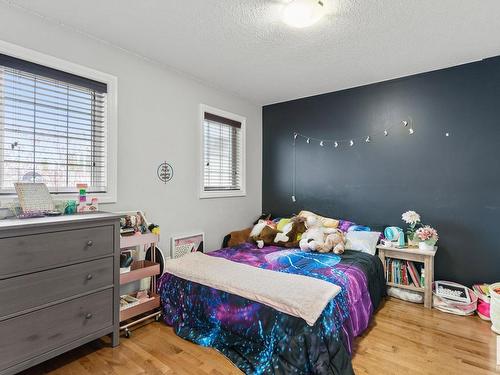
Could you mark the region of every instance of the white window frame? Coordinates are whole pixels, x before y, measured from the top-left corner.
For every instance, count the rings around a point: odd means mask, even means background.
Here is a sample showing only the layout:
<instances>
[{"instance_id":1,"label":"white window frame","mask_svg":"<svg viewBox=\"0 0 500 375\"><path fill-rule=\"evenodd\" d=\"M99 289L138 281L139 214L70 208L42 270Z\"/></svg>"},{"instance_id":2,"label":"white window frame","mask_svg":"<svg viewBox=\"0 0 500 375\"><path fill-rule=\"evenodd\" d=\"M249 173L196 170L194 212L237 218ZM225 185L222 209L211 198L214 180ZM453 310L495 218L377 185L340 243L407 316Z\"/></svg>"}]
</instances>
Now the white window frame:
<instances>
[{"instance_id":1,"label":"white window frame","mask_svg":"<svg viewBox=\"0 0 500 375\"><path fill-rule=\"evenodd\" d=\"M198 129L199 127L200 150L200 190L199 195L200 199L215 198L239 197L246 196L246 118L242 116L204 104L200 104L199 122ZM223 117L240 122L241 124L240 148L241 152L240 169L241 177L240 175L241 187L239 190L227 191L204 191L204 174L205 170L204 153L204 116L205 112L211 113Z\"/></svg>"},{"instance_id":2,"label":"white window frame","mask_svg":"<svg viewBox=\"0 0 500 375\"><path fill-rule=\"evenodd\" d=\"M107 96L105 126L106 131L105 135L106 141L107 162L106 166L107 188L105 193L91 193L92 197L97 197L100 203L115 203L117 200L117 138L118 134L117 123L117 111L118 107L117 96L118 81L116 76L105 73L77 64L0 40L0 53L66 72L107 84ZM13 200L17 199L17 194L0 195L0 207L4 206ZM76 199L78 193L61 193L53 196L57 199Z\"/></svg>"}]
</instances>

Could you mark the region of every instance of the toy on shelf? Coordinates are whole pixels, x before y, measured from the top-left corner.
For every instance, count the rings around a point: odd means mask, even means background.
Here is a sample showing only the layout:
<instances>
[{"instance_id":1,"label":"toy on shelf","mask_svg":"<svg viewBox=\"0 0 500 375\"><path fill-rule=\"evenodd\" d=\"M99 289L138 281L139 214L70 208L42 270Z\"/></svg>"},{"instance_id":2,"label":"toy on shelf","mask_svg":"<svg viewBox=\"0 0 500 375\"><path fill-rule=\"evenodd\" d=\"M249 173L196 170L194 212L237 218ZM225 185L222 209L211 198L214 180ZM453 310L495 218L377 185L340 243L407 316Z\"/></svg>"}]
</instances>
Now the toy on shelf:
<instances>
[{"instance_id":1,"label":"toy on shelf","mask_svg":"<svg viewBox=\"0 0 500 375\"><path fill-rule=\"evenodd\" d=\"M81 204L85 204L86 202L86 197L88 185L83 183L79 183L78 185L77 183L77 188L79 191L79 203Z\"/></svg>"},{"instance_id":2,"label":"toy on shelf","mask_svg":"<svg viewBox=\"0 0 500 375\"><path fill-rule=\"evenodd\" d=\"M94 198L91 199L91 203L90 204L84 203L80 203L78 206L77 211L78 213L91 212L97 212L98 210L98 199L94 197Z\"/></svg>"},{"instance_id":3,"label":"toy on shelf","mask_svg":"<svg viewBox=\"0 0 500 375\"><path fill-rule=\"evenodd\" d=\"M136 213L132 213L123 215L120 220L120 228L121 226L120 234L123 236L127 236L134 235L138 233L141 234L145 234L148 232L148 228L147 223L142 212L138 211ZM149 229L153 234L157 234L150 229ZM159 233L159 227L158 230Z\"/></svg>"},{"instance_id":4,"label":"toy on shelf","mask_svg":"<svg viewBox=\"0 0 500 375\"><path fill-rule=\"evenodd\" d=\"M153 223L149 225L148 228L150 232L156 235L159 235L160 233L160 227L157 225Z\"/></svg>"},{"instance_id":5,"label":"toy on shelf","mask_svg":"<svg viewBox=\"0 0 500 375\"><path fill-rule=\"evenodd\" d=\"M71 215L76 213L77 209L77 202L74 200L66 200L64 204L64 214L67 215Z\"/></svg>"},{"instance_id":6,"label":"toy on shelf","mask_svg":"<svg viewBox=\"0 0 500 375\"><path fill-rule=\"evenodd\" d=\"M77 188L79 191L79 196L77 210L78 213L89 212L94 212L98 211L98 199L94 197L93 199L92 197L90 204L87 203L87 191L88 185L83 183L79 183L78 185L77 183Z\"/></svg>"},{"instance_id":7,"label":"toy on shelf","mask_svg":"<svg viewBox=\"0 0 500 375\"><path fill-rule=\"evenodd\" d=\"M120 273L123 273L130 272L131 268L131 265L133 261L133 257L131 253L132 252L125 251L120 253Z\"/></svg>"}]
</instances>

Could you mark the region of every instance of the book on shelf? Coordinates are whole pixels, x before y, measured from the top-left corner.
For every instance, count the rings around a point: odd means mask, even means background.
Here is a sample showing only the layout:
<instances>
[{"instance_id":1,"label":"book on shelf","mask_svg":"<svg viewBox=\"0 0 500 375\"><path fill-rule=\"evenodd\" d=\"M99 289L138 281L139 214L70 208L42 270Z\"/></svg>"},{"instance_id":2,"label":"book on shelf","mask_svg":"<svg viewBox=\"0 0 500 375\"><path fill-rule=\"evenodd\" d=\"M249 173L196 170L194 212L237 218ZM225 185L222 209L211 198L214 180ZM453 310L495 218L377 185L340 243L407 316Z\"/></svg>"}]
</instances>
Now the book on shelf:
<instances>
[{"instance_id":1,"label":"book on shelf","mask_svg":"<svg viewBox=\"0 0 500 375\"><path fill-rule=\"evenodd\" d=\"M420 282L420 276L418 271L414 263L410 261L407 261L407 266L409 271L410 277L414 286L419 287L421 287Z\"/></svg>"},{"instance_id":2,"label":"book on shelf","mask_svg":"<svg viewBox=\"0 0 500 375\"><path fill-rule=\"evenodd\" d=\"M423 286L421 282L421 276L423 269L422 265L420 263L411 261L389 258L386 258L385 262L386 278L387 282L399 285L412 286L419 288Z\"/></svg>"}]
</instances>

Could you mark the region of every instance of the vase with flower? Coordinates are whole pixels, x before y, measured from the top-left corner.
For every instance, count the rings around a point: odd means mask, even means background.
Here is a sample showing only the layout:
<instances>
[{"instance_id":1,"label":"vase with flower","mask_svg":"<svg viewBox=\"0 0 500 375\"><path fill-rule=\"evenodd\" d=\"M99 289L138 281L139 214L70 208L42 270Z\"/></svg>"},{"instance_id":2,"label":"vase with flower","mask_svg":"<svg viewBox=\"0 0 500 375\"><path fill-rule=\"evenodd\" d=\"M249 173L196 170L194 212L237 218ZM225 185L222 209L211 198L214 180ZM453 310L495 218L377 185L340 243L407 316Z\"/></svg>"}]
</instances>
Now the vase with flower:
<instances>
[{"instance_id":1,"label":"vase with flower","mask_svg":"<svg viewBox=\"0 0 500 375\"><path fill-rule=\"evenodd\" d=\"M416 230L415 235L419 242L418 243L419 249L424 250L429 250L427 251L433 250L439 238L437 231L433 228L427 225Z\"/></svg>"},{"instance_id":2,"label":"vase with flower","mask_svg":"<svg viewBox=\"0 0 500 375\"><path fill-rule=\"evenodd\" d=\"M422 226L421 219L420 215L416 212L411 210L403 213L402 216L402 220L409 225L408 226L406 232L407 237L408 241L408 247L417 247L419 241L415 238L415 234L418 228Z\"/></svg>"}]
</instances>

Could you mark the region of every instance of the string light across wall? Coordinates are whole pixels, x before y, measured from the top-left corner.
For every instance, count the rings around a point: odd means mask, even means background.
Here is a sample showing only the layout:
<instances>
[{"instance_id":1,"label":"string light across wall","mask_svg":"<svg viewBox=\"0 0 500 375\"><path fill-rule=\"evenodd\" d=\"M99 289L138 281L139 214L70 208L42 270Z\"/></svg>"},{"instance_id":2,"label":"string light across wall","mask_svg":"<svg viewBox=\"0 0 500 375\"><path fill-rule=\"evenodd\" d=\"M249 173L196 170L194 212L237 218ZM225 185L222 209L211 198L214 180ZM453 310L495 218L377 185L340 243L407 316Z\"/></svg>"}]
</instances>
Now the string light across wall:
<instances>
[{"instance_id":1,"label":"string light across wall","mask_svg":"<svg viewBox=\"0 0 500 375\"><path fill-rule=\"evenodd\" d=\"M305 139L308 144L312 142L316 142L322 147L332 146L337 149L343 145L347 145L351 147L355 146L358 142L370 143L375 136L382 135L386 137L389 136L391 130L398 126L402 126L408 129L408 134L413 135L415 131L411 123L411 120L402 120L401 125L397 124L391 125L391 126L382 130L371 134L365 137L359 138L337 139L321 139L313 137L308 136L297 132L294 133L294 147L296 142L299 137Z\"/></svg>"},{"instance_id":2,"label":"string light across wall","mask_svg":"<svg viewBox=\"0 0 500 375\"><path fill-rule=\"evenodd\" d=\"M296 203L296 144L299 139L305 140L307 144L317 143L321 147L332 147L337 150L343 146L350 148L354 147L359 143L370 143L378 136L388 137L393 129L397 127L401 127L405 128L410 136L414 134L415 132L411 119L407 120L404 120L399 123L394 124L381 130L363 137L340 139L336 139L318 138L312 137L296 132L293 133L293 156L292 185L292 201ZM450 133L446 131L445 136L449 138Z\"/></svg>"}]
</instances>

